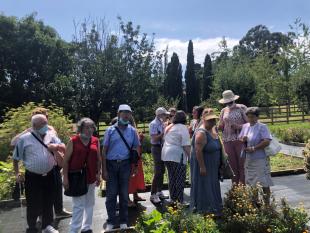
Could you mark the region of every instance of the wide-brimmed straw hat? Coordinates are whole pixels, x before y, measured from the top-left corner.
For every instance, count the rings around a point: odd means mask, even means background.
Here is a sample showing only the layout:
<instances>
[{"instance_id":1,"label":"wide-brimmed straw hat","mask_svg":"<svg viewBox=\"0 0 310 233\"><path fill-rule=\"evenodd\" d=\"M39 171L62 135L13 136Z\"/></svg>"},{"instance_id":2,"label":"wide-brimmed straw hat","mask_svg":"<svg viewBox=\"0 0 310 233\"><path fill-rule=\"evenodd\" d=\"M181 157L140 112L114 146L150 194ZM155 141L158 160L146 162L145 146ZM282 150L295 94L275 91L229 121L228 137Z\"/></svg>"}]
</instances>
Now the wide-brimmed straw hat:
<instances>
[{"instance_id":1,"label":"wide-brimmed straw hat","mask_svg":"<svg viewBox=\"0 0 310 233\"><path fill-rule=\"evenodd\" d=\"M209 112L204 114L203 119L207 121L213 119L218 119L219 117L212 111Z\"/></svg>"},{"instance_id":2,"label":"wide-brimmed straw hat","mask_svg":"<svg viewBox=\"0 0 310 233\"><path fill-rule=\"evenodd\" d=\"M227 90L222 93L223 98L219 100L219 103L224 104L232 102L240 98L239 97L239 96L234 94L231 90Z\"/></svg>"}]
</instances>

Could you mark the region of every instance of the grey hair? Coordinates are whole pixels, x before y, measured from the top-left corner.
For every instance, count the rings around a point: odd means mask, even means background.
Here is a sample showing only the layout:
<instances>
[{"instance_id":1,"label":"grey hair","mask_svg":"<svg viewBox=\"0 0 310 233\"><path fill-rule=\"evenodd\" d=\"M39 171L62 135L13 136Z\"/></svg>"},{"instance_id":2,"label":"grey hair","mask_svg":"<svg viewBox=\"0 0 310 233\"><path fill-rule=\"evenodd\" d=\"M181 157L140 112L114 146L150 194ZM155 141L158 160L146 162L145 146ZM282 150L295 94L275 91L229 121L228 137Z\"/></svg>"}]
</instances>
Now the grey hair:
<instances>
[{"instance_id":1,"label":"grey hair","mask_svg":"<svg viewBox=\"0 0 310 233\"><path fill-rule=\"evenodd\" d=\"M257 107L249 107L248 109L247 107L246 114L247 115L251 114L257 116L255 117L259 117L260 113L260 109Z\"/></svg>"},{"instance_id":2,"label":"grey hair","mask_svg":"<svg viewBox=\"0 0 310 233\"><path fill-rule=\"evenodd\" d=\"M84 125L88 123L90 123L96 132L96 126L94 122L94 121L89 118L83 117L85 118L80 119L77 123L76 125L77 129L77 133L81 133Z\"/></svg>"},{"instance_id":3,"label":"grey hair","mask_svg":"<svg viewBox=\"0 0 310 233\"><path fill-rule=\"evenodd\" d=\"M31 123L32 127L37 124L43 120L47 121L47 119L45 115L41 114L36 114L34 115L33 115L31 119Z\"/></svg>"}]
</instances>

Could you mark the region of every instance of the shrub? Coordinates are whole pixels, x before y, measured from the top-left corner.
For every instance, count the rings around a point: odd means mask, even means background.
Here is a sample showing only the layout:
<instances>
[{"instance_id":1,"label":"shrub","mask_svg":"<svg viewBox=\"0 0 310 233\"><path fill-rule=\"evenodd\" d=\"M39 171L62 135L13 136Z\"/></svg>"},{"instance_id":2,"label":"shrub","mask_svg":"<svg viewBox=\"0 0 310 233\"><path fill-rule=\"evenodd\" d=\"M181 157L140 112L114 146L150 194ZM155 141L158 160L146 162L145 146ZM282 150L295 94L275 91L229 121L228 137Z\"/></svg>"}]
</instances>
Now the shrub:
<instances>
[{"instance_id":1,"label":"shrub","mask_svg":"<svg viewBox=\"0 0 310 233\"><path fill-rule=\"evenodd\" d=\"M263 199L263 193L260 187L251 187L240 185L227 192L224 202L223 217L222 232L239 233L266 233L271 232L292 233L303 232L306 228L306 224L309 219L303 208L290 208L285 199L281 199L281 203L278 207L273 196L270 204L265 203Z\"/></svg>"},{"instance_id":2,"label":"shrub","mask_svg":"<svg viewBox=\"0 0 310 233\"><path fill-rule=\"evenodd\" d=\"M306 145L304 151L303 149L303 154L305 159L305 163L306 177L309 181L310 179L310 139L309 139L307 144Z\"/></svg>"},{"instance_id":3,"label":"shrub","mask_svg":"<svg viewBox=\"0 0 310 233\"><path fill-rule=\"evenodd\" d=\"M151 147L150 136L148 135L144 135L144 138L142 144L142 152L145 153L151 153Z\"/></svg>"},{"instance_id":4,"label":"shrub","mask_svg":"<svg viewBox=\"0 0 310 233\"><path fill-rule=\"evenodd\" d=\"M11 199L13 195L13 191L15 187L15 175L13 169L13 163L11 159L10 158L7 162L1 161L0 162L0 200L4 200ZM18 197L19 195L19 190L15 190L18 192L17 195Z\"/></svg>"},{"instance_id":5,"label":"shrub","mask_svg":"<svg viewBox=\"0 0 310 233\"><path fill-rule=\"evenodd\" d=\"M69 116L65 116L62 109L53 104L45 107L42 103L38 104L31 102L21 106L17 108L12 108L7 111L5 115L3 123L0 126L0 161L5 161L10 154L11 149L10 146L10 142L13 137L31 126L30 121L31 115L33 110L37 107L44 107L48 109L49 119L49 124L53 126L56 130L61 140L65 143L68 141L69 137L72 132L72 124L68 117Z\"/></svg>"},{"instance_id":6,"label":"shrub","mask_svg":"<svg viewBox=\"0 0 310 233\"><path fill-rule=\"evenodd\" d=\"M214 221L211 216L202 217L202 215L190 213L185 209L180 206L173 207L169 207L167 213L162 214L156 210L155 210L149 214L144 214L138 218L137 222L136 229L139 233L152 233L150 232L162 233L166 232L173 233L173 232L177 233L181 232L202 233L208 232L209 233L219 233L218 226Z\"/></svg>"},{"instance_id":7,"label":"shrub","mask_svg":"<svg viewBox=\"0 0 310 233\"><path fill-rule=\"evenodd\" d=\"M306 128L277 128L272 131L275 133L275 134L281 141L286 142L294 142L303 143L307 141L310 137L310 129Z\"/></svg>"}]
</instances>

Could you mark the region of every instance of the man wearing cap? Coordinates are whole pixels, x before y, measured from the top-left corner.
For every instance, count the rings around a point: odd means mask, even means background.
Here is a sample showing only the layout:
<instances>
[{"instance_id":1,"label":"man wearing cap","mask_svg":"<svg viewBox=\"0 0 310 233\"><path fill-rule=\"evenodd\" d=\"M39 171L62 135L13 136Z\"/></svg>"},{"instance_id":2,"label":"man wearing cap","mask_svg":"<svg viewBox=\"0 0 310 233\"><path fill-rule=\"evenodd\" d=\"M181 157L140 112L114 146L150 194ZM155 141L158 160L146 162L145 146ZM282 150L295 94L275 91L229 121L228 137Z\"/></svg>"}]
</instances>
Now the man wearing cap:
<instances>
[{"instance_id":1,"label":"man wearing cap","mask_svg":"<svg viewBox=\"0 0 310 233\"><path fill-rule=\"evenodd\" d=\"M162 201L159 199L164 199L169 198L164 195L162 191L163 181L165 169L164 163L161 159L161 155L163 142L164 128L164 121L169 113L165 108L161 107L159 107L155 112L156 116L154 120L149 124L149 128L151 140L151 152L153 157L154 163L154 175L152 183L151 191L151 195L150 199L153 203L157 204L158 203Z\"/></svg>"},{"instance_id":2,"label":"man wearing cap","mask_svg":"<svg viewBox=\"0 0 310 233\"><path fill-rule=\"evenodd\" d=\"M119 196L120 210L120 229L127 229L128 215L128 185L131 172L130 153L119 133L117 128L132 149L137 149L139 145L139 140L137 135L136 129L129 124L129 120L132 114L130 106L123 104L119 106L117 123L111 126L107 129L104 137L102 154L103 158L103 179L107 181L106 188L106 207L108 215L106 230L112 230L116 225L116 212L117 196Z\"/></svg>"}]
</instances>

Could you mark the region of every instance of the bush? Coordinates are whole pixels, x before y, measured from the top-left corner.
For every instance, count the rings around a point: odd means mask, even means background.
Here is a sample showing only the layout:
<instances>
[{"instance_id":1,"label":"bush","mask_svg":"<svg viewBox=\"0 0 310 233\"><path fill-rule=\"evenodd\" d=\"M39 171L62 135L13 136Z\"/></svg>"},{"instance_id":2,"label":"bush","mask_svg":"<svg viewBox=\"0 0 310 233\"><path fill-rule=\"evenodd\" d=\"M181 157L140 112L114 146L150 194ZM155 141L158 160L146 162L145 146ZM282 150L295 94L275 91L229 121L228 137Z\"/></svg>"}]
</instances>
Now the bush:
<instances>
[{"instance_id":1,"label":"bush","mask_svg":"<svg viewBox=\"0 0 310 233\"><path fill-rule=\"evenodd\" d=\"M275 133L275 134L281 141L286 142L292 142L305 143L310 137L310 129L306 128L297 128L293 127L295 128L277 128L272 131Z\"/></svg>"},{"instance_id":2,"label":"bush","mask_svg":"<svg viewBox=\"0 0 310 233\"><path fill-rule=\"evenodd\" d=\"M66 144L69 138L72 133L72 124L68 117L69 116L65 116L62 109L54 105L53 104L45 107L42 103L38 104L31 102L23 105L21 107L9 109L6 113L3 122L0 126L0 161L5 161L10 154L11 149L10 146L10 142L13 137L31 126L30 120L32 112L36 107L44 107L48 109L49 119L49 124L53 126L56 130L61 140Z\"/></svg>"},{"instance_id":3,"label":"bush","mask_svg":"<svg viewBox=\"0 0 310 233\"><path fill-rule=\"evenodd\" d=\"M251 187L239 185L227 193L224 200L223 219L222 229L221 232L240 233L266 233L270 232L285 233L298 233L306 230L306 223L310 220L306 212L302 207L293 209L287 203L285 199L281 199L281 203L278 207L273 196L270 204L265 203L263 197L263 193L260 187Z\"/></svg>"},{"instance_id":4,"label":"bush","mask_svg":"<svg viewBox=\"0 0 310 233\"><path fill-rule=\"evenodd\" d=\"M144 138L142 144L142 152L145 153L151 153L151 145L150 136L148 135L144 135Z\"/></svg>"},{"instance_id":5,"label":"bush","mask_svg":"<svg viewBox=\"0 0 310 233\"><path fill-rule=\"evenodd\" d=\"M206 233L204 232L213 233L219 233L218 226L214 221L211 216L202 217L202 215L189 213L188 211L180 206L173 207L169 207L167 213L163 214L155 210L149 214L144 214L138 218L136 228L137 232L142 233L176 233L182 232L195 233Z\"/></svg>"},{"instance_id":6,"label":"bush","mask_svg":"<svg viewBox=\"0 0 310 233\"><path fill-rule=\"evenodd\" d=\"M8 160L7 162L1 161L0 162L0 200L4 200L11 199L13 195L13 191L15 187L15 175L13 169L13 164L12 160ZM18 191L17 195L19 195L19 190L16 191Z\"/></svg>"},{"instance_id":7,"label":"bush","mask_svg":"<svg viewBox=\"0 0 310 233\"><path fill-rule=\"evenodd\" d=\"M304 151L303 149L303 154L305 159L305 163L306 177L309 181L310 179L310 139L309 139L307 144L306 145Z\"/></svg>"}]
</instances>

